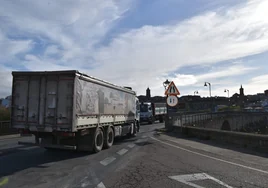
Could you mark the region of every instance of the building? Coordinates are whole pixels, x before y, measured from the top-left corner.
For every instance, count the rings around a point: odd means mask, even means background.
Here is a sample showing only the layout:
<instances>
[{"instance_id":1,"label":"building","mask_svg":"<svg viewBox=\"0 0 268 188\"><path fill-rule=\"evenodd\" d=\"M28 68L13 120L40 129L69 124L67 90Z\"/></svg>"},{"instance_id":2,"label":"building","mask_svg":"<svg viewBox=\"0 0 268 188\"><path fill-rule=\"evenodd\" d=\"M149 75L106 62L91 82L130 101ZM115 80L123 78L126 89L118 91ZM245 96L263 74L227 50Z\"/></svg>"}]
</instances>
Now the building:
<instances>
[{"instance_id":1,"label":"building","mask_svg":"<svg viewBox=\"0 0 268 188\"><path fill-rule=\"evenodd\" d=\"M229 104L229 99L225 97L206 97L202 98L199 96L194 95L190 95L186 96L183 96L179 98L179 103L178 108L179 110L188 111L214 111L218 105L224 105L228 106Z\"/></svg>"},{"instance_id":2,"label":"building","mask_svg":"<svg viewBox=\"0 0 268 188\"><path fill-rule=\"evenodd\" d=\"M268 96L268 90L265 90L264 92L265 96Z\"/></svg>"},{"instance_id":3,"label":"building","mask_svg":"<svg viewBox=\"0 0 268 188\"><path fill-rule=\"evenodd\" d=\"M239 93L240 94L236 93L230 98L230 104L233 106L239 106L243 108L249 101L249 96L247 96L245 95L243 86L241 84L240 90L239 88Z\"/></svg>"},{"instance_id":4,"label":"building","mask_svg":"<svg viewBox=\"0 0 268 188\"><path fill-rule=\"evenodd\" d=\"M149 87L148 87L146 91L146 97L149 101L151 98L151 93Z\"/></svg>"}]
</instances>

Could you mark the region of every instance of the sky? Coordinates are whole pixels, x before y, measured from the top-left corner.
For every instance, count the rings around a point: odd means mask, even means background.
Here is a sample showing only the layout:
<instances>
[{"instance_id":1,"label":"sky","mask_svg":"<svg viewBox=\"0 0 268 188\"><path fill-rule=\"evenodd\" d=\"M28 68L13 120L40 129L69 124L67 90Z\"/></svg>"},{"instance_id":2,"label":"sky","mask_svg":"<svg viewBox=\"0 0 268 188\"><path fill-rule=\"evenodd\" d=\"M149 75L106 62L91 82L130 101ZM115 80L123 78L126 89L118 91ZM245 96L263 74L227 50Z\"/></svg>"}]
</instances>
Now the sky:
<instances>
[{"instance_id":1,"label":"sky","mask_svg":"<svg viewBox=\"0 0 268 188\"><path fill-rule=\"evenodd\" d=\"M144 95L148 86L151 90L151 96L164 95L163 82L167 79L174 82L182 95L193 95L196 90L202 97L206 97L210 94L208 88L204 86L204 82L210 82L212 87L212 96L228 96L223 90L228 89L231 95L238 92L242 83L246 94L263 93L268 87L268 10L268 0L145 0L56 0L39 0L35 1L29 0L20 1L12 0L1 0L0 12L0 98L11 94L12 82L11 71L40 71L63 70L76 70L121 86L130 86L140 95Z\"/></svg>"}]
</instances>

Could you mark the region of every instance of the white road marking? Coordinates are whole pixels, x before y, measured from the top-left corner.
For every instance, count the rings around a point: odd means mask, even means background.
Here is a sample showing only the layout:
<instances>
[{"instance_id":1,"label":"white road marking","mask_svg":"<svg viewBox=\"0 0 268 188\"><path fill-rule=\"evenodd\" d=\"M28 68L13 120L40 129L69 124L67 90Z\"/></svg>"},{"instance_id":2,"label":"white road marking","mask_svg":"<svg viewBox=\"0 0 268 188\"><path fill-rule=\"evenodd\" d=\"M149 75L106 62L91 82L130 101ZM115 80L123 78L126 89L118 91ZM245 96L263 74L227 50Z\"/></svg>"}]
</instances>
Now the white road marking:
<instances>
[{"instance_id":1,"label":"white road marking","mask_svg":"<svg viewBox=\"0 0 268 188\"><path fill-rule=\"evenodd\" d=\"M149 136L144 135L140 138L147 138Z\"/></svg>"},{"instance_id":2,"label":"white road marking","mask_svg":"<svg viewBox=\"0 0 268 188\"><path fill-rule=\"evenodd\" d=\"M122 155L123 155L127 152L129 151L126 149L122 149L118 151L117 154Z\"/></svg>"},{"instance_id":3,"label":"white road marking","mask_svg":"<svg viewBox=\"0 0 268 188\"><path fill-rule=\"evenodd\" d=\"M213 177L208 175L209 174L203 173L197 173L195 174L180 175L174 176L169 176L169 178L180 182L196 188L206 188L201 186L200 186L193 183L191 181L205 180L207 179L212 180L223 186L228 188L232 188L232 187Z\"/></svg>"},{"instance_id":4,"label":"white road marking","mask_svg":"<svg viewBox=\"0 0 268 188\"><path fill-rule=\"evenodd\" d=\"M115 160L117 159L114 157L108 157L103 160L99 162L101 163L101 164L105 166L109 165L109 164Z\"/></svg>"},{"instance_id":5,"label":"white road marking","mask_svg":"<svg viewBox=\"0 0 268 188\"><path fill-rule=\"evenodd\" d=\"M128 147L131 148L135 147L135 144L129 144Z\"/></svg>"},{"instance_id":6,"label":"white road marking","mask_svg":"<svg viewBox=\"0 0 268 188\"><path fill-rule=\"evenodd\" d=\"M236 166L237 166L247 169L259 172L266 174L268 174L268 171L266 171L259 169L243 165L236 163L221 159L214 157L213 157L203 154L193 151L177 146L160 140L153 137L150 137L153 139L161 143L174 147L178 149L182 149L181 150L201 156L215 160L229 164Z\"/></svg>"},{"instance_id":7,"label":"white road marking","mask_svg":"<svg viewBox=\"0 0 268 188\"><path fill-rule=\"evenodd\" d=\"M102 182L100 183L95 187L98 188L106 188L104 184Z\"/></svg>"},{"instance_id":8,"label":"white road marking","mask_svg":"<svg viewBox=\"0 0 268 188\"><path fill-rule=\"evenodd\" d=\"M90 181L89 181L87 176L81 180L81 187L83 188L88 186L91 185Z\"/></svg>"}]
</instances>

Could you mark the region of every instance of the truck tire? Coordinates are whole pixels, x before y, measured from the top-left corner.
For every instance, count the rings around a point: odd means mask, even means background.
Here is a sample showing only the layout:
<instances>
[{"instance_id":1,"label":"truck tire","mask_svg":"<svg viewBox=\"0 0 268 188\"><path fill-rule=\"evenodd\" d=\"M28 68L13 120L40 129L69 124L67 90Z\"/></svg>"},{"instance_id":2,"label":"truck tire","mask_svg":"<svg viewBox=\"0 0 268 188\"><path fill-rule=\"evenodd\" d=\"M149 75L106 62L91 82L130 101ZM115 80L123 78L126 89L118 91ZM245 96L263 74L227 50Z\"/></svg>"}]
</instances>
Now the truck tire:
<instances>
[{"instance_id":1,"label":"truck tire","mask_svg":"<svg viewBox=\"0 0 268 188\"><path fill-rule=\"evenodd\" d=\"M149 122L149 124L153 124L154 122L154 118L153 116Z\"/></svg>"},{"instance_id":2,"label":"truck tire","mask_svg":"<svg viewBox=\"0 0 268 188\"><path fill-rule=\"evenodd\" d=\"M104 143L104 135L102 129L98 128L97 128L94 135L93 148L93 152L97 153L101 151L103 147Z\"/></svg>"},{"instance_id":3,"label":"truck tire","mask_svg":"<svg viewBox=\"0 0 268 188\"><path fill-rule=\"evenodd\" d=\"M113 145L114 139L114 131L112 127L110 125L106 130L105 134L104 143L104 148L108 149L109 148Z\"/></svg>"}]
</instances>

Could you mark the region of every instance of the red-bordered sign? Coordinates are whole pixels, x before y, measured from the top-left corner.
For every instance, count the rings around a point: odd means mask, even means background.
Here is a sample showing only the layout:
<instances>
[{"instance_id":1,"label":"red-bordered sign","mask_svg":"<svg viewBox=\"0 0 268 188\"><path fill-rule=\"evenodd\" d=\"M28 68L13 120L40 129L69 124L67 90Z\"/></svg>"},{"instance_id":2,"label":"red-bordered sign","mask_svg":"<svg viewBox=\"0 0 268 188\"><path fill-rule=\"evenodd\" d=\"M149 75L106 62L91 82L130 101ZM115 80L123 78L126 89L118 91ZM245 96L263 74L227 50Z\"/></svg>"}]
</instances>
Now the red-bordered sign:
<instances>
[{"instance_id":1,"label":"red-bordered sign","mask_svg":"<svg viewBox=\"0 0 268 188\"><path fill-rule=\"evenodd\" d=\"M176 86L173 81L169 84L169 85L166 91L165 90L165 95L180 95L180 93L177 87Z\"/></svg>"}]
</instances>

